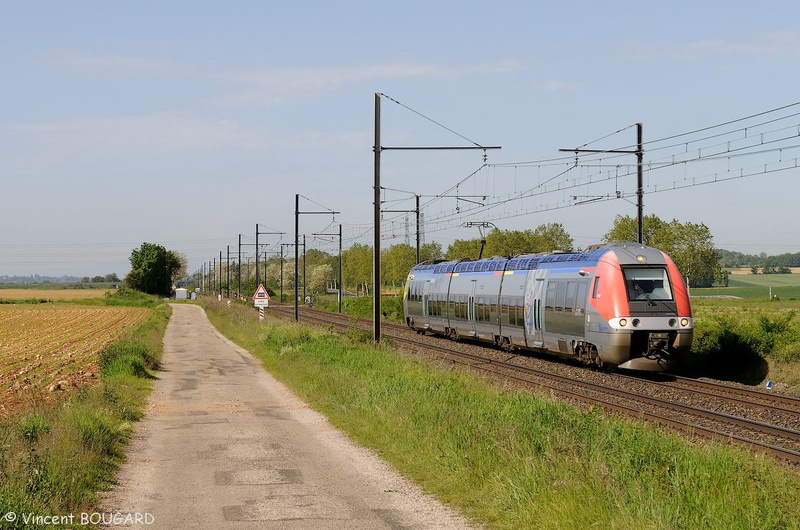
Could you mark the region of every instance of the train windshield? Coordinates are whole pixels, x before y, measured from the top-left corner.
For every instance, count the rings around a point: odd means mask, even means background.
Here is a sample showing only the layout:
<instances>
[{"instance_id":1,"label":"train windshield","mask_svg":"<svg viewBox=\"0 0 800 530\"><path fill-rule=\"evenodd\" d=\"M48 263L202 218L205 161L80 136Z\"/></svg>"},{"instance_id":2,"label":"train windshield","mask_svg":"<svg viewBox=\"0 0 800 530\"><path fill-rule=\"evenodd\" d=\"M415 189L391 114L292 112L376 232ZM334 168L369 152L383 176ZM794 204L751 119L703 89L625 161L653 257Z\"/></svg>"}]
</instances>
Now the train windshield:
<instances>
[{"instance_id":1,"label":"train windshield","mask_svg":"<svg viewBox=\"0 0 800 530\"><path fill-rule=\"evenodd\" d=\"M625 268L624 272L629 300L645 300L649 302L673 300L673 298L669 281L666 269L662 268Z\"/></svg>"}]
</instances>

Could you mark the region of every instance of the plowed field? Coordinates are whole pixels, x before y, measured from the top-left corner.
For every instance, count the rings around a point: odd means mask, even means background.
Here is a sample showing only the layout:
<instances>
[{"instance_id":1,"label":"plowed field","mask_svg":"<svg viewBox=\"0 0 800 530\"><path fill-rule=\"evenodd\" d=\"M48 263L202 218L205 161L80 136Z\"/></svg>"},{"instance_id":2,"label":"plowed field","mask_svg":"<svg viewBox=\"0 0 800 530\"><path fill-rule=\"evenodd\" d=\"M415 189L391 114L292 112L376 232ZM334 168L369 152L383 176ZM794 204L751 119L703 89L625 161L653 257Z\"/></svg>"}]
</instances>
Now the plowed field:
<instances>
[{"instance_id":1,"label":"plowed field","mask_svg":"<svg viewBox=\"0 0 800 530\"><path fill-rule=\"evenodd\" d=\"M119 307L105 307L0 305L0 415L8 413L28 403L39 401L50 401L57 398L59 394L70 389L91 384L97 380L97 357L101 349L125 332L139 324L146 318L148 310L143 308Z\"/></svg>"}]
</instances>

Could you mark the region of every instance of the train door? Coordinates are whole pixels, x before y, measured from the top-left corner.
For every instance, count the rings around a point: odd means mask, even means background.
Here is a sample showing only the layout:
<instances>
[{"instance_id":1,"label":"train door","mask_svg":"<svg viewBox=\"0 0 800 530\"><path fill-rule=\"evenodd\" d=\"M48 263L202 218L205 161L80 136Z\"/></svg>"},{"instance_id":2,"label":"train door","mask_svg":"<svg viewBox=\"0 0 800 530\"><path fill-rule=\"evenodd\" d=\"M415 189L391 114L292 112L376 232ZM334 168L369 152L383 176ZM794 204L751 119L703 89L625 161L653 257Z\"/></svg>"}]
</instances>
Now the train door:
<instances>
[{"instance_id":1,"label":"train door","mask_svg":"<svg viewBox=\"0 0 800 530\"><path fill-rule=\"evenodd\" d=\"M422 315L425 317L424 320L427 323L429 319L429 308L430 286L430 281L426 280L423 285L422 304Z\"/></svg>"},{"instance_id":2,"label":"train door","mask_svg":"<svg viewBox=\"0 0 800 530\"><path fill-rule=\"evenodd\" d=\"M467 330L470 336L475 336L476 332L476 306L475 302L476 298L477 280L472 280L471 282L467 306Z\"/></svg>"},{"instance_id":3,"label":"train door","mask_svg":"<svg viewBox=\"0 0 800 530\"><path fill-rule=\"evenodd\" d=\"M533 270L529 272L526 288L525 307L525 315L526 341L528 347L536 348L540 348L544 347L543 334L543 324L542 301L545 295L545 270Z\"/></svg>"}]
</instances>

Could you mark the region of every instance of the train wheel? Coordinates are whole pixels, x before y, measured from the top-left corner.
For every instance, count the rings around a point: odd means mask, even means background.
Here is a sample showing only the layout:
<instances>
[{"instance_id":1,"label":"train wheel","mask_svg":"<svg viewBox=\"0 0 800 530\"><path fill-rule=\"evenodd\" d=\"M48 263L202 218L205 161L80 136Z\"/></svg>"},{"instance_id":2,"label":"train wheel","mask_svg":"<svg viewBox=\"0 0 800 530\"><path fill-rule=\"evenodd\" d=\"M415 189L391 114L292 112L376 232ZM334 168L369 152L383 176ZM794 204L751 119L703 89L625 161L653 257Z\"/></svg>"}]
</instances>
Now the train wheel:
<instances>
[{"instance_id":1,"label":"train wheel","mask_svg":"<svg viewBox=\"0 0 800 530\"><path fill-rule=\"evenodd\" d=\"M604 368L605 364L602 359L598 356L597 355L594 359L595 366L599 369L603 370L602 369Z\"/></svg>"}]
</instances>

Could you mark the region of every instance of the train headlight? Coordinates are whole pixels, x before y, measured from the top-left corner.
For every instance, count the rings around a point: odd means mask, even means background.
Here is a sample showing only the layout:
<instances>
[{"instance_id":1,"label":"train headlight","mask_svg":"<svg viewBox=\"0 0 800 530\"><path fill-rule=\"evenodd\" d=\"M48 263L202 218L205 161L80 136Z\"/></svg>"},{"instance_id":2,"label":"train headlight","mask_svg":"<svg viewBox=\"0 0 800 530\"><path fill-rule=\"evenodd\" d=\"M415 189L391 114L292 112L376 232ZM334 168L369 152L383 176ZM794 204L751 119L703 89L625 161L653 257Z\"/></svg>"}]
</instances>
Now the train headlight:
<instances>
[{"instance_id":1,"label":"train headlight","mask_svg":"<svg viewBox=\"0 0 800 530\"><path fill-rule=\"evenodd\" d=\"M619 326L621 327L625 327L627 324L627 319L622 318L622 319L619 320Z\"/></svg>"},{"instance_id":2,"label":"train headlight","mask_svg":"<svg viewBox=\"0 0 800 530\"><path fill-rule=\"evenodd\" d=\"M689 319L687 318L682 318L680 321L681 327L687 327L689 324Z\"/></svg>"}]
</instances>

